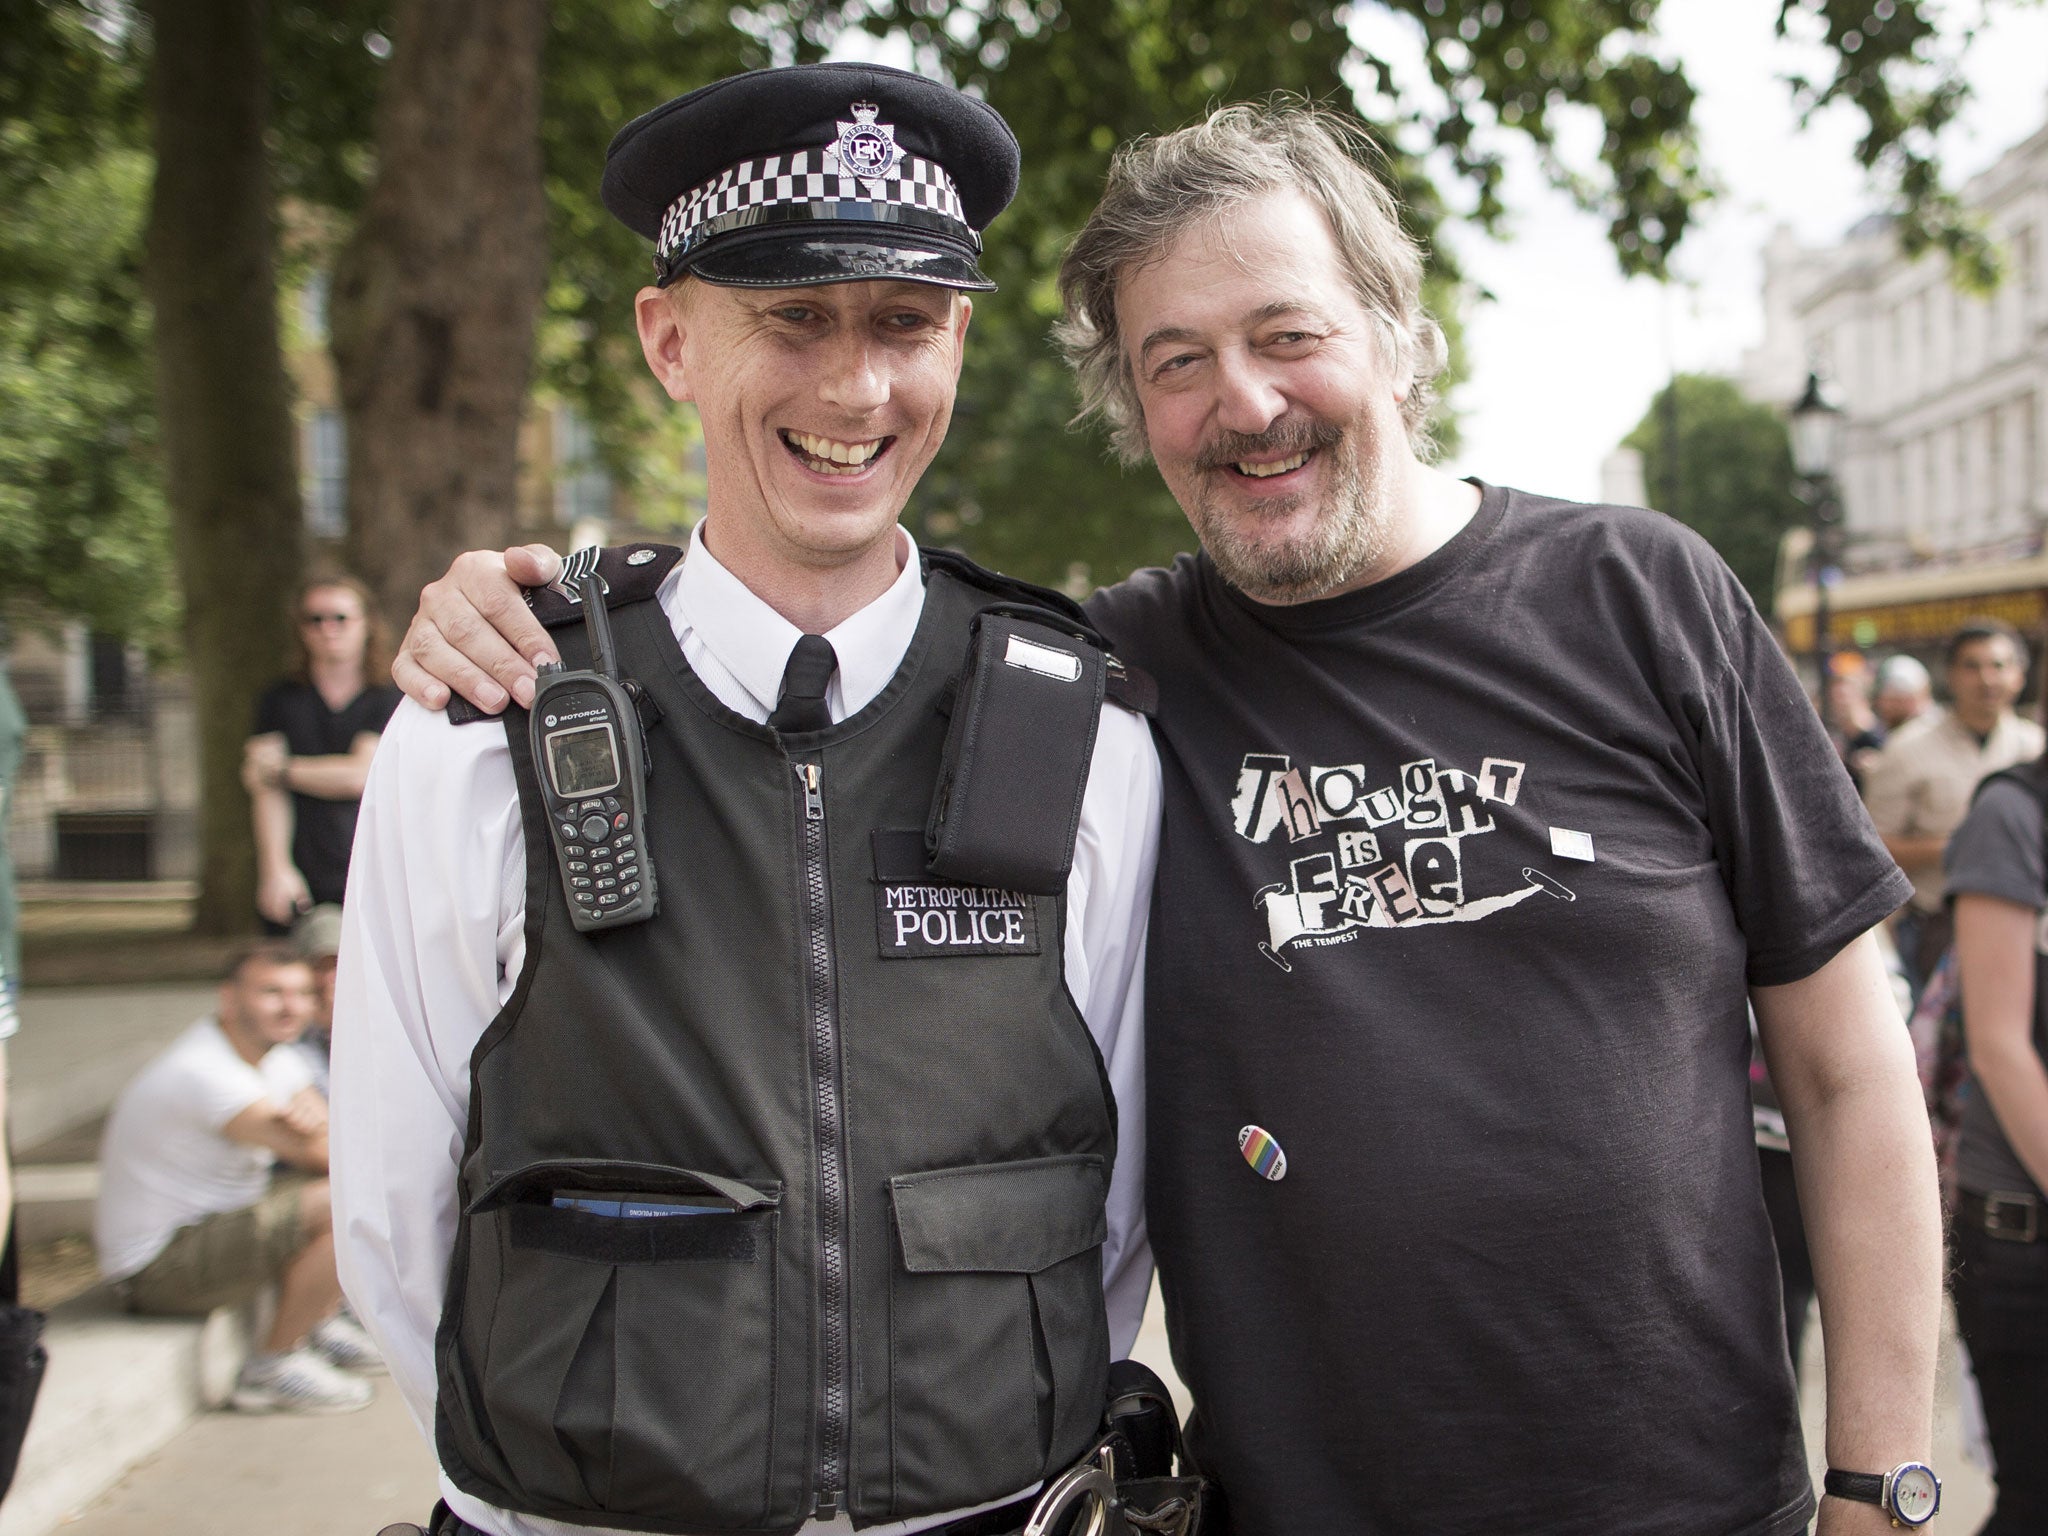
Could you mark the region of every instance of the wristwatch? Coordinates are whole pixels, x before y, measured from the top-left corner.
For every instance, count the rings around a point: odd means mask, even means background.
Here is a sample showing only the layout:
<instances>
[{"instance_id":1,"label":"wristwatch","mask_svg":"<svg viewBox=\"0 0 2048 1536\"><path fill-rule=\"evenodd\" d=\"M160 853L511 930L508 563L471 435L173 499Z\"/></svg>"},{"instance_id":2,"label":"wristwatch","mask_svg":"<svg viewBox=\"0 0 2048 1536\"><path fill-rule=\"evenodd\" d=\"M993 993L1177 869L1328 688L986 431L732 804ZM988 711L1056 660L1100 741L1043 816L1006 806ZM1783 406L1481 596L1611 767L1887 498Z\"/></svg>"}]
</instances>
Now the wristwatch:
<instances>
[{"instance_id":1,"label":"wristwatch","mask_svg":"<svg viewBox=\"0 0 2048 1536\"><path fill-rule=\"evenodd\" d=\"M1876 1504L1891 1516L1893 1526L1919 1528L1932 1519L1940 1507L1941 1483L1930 1467L1918 1462L1903 1462L1886 1474L1844 1472L1829 1468L1823 1481L1826 1494L1840 1498Z\"/></svg>"}]
</instances>

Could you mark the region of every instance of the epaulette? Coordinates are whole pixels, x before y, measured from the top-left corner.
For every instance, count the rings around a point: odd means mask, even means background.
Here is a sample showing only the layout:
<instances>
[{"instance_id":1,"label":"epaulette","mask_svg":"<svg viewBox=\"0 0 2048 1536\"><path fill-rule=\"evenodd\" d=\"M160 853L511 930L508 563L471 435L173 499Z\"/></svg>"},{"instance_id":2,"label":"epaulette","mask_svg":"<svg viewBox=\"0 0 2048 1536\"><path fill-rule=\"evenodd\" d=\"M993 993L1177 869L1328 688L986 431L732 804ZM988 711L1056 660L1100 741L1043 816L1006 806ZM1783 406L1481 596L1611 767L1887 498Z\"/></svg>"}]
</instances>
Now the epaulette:
<instances>
[{"instance_id":1,"label":"epaulette","mask_svg":"<svg viewBox=\"0 0 2048 1536\"><path fill-rule=\"evenodd\" d=\"M554 584L525 590L525 601L544 627L553 628L582 622L581 596L575 584L594 567L604 586L606 610L655 597L667 576L684 556L682 547L649 543L634 543L612 547L589 546L572 552L564 558L562 570ZM458 694L452 697L446 711L450 723L458 725L502 719L502 714L488 713Z\"/></svg>"},{"instance_id":2,"label":"epaulette","mask_svg":"<svg viewBox=\"0 0 2048 1536\"><path fill-rule=\"evenodd\" d=\"M603 585L607 610L652 598L685 552L678 546L648 543L632 543L608 547L592 546L577 550L564 558L562 570L554 583L526 591L526 600L535 617L547 628L582 622L581 598L575 584L594 568Z\"/></svg>"}]
</instances>

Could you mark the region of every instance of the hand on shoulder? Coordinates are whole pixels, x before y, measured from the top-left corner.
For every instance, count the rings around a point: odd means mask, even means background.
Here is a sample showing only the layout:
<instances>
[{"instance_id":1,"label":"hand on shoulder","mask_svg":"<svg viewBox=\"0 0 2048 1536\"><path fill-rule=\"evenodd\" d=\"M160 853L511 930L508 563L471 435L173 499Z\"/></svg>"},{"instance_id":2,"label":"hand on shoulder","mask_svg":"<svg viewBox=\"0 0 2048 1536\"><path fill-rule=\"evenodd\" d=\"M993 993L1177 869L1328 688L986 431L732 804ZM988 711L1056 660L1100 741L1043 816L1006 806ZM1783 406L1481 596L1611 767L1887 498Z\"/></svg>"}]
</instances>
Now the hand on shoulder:
<instances>
[{"instance_id":1,"label":"hand on shoulder","mask_svg":"<svg viewBox=\"0 0 2048 1536\"><path fill-rule=\"evenodd\" d=\"M421 601L392 665L392 680L408 696L430 711L444 709L455 692L486 712L497 713L513 699L524 705L532 700L537 665L557 659L551 641L526 606L521 587L542 586L559 575L562 557L546 545L533 544L502 551L470 551L458 556L443 576L422 590Z\"/></svg>"}]
</instances>

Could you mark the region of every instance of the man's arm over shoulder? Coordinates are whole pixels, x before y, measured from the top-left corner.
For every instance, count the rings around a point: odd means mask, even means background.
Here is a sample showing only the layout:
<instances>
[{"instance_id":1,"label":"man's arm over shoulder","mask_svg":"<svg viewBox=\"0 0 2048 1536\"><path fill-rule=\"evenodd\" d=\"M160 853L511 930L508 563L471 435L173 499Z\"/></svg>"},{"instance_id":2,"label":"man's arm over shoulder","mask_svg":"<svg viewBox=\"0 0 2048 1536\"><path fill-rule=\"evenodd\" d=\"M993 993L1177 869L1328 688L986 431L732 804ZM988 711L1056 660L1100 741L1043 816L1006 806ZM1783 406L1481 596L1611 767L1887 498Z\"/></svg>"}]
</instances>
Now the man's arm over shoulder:
<instances>
[{"instance_id":1,"label":"man's arm over shoulder","mask_svg":"<svg viewBox=\"0 0 2048 1536\"><path fill-rule=\"evenodd\" d=\"M500 1004L521 956L524 864L517 796L502 724L458 725L409 703L393 715L372 767L358 824L338 975L331 1079L334 1207L339 1270L358 1315L376 1337L415 1419L430 1434L436 1384L432 1348L456 1221L456 1171L467 1117L469 1055Z\"/></svg>"},{"instance_id":2,"label":"man's arm over shoulder","mask_svg":"<svg viewBox=\"0 0 2048 1536\"><path fill-rule=\"evenodd\" d=\"M523 705L531 702L538 664L555 659L554 646L523 600L522 586L538 586L554 579L561 569L560 556L544 545L529 545L503 551L469 551L457 557L446 574L422 590L421 603L393 660L392 679L411 700L434 711L446 707L453 692L490 714L503 710L510 696Z\"/></svg>"},{"instance_id":3,"label":"man's arm over shoulder","mask_svg":"<svg viewBox=\"0 0 2048 1536\"><path fill-rule=\"evenodd\" d=\"M1069 907L1065 952L1068 986L1097 1042L1120 1111L1117 1159L1108 1200L1109 1238L1102 1253L1113 1357L1125 1357L1136 1337L1150 1287L1152 1260L1143 1214L1144 1120L1144 966L1162 794L1159 760L1145 719L1114 705L1104 705L1067 888Z\"/></svg>"}]
</instances>

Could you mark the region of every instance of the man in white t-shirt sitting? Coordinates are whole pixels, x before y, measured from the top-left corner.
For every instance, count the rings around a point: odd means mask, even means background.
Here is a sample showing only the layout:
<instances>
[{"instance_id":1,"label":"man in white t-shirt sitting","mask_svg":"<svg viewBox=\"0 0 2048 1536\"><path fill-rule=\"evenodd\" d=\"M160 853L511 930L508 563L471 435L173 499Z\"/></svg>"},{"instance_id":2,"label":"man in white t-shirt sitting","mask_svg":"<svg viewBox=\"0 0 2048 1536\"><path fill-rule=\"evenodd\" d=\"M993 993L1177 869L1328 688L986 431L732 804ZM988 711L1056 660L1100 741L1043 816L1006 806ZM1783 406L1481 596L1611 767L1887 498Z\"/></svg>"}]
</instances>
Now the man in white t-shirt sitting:
<instances>
[{"instance_id":1,"label":"man in white t-shirt sitting","mask_svg":"<svg viewBox=\"0 0 2048 1536\"><path fill-rule=\"evenodd\" d=\"M218 1014L197 1020L126 1087L113 1108L100 1149L102 1187L94 1225L101 1273L122 1285L134 1311L159 1314L200 1314L245 1300L273 1281L279 1288L275 1319L260 1352L251 1356L238 1378L231 1402L245 1411L342 1412L366 1406L371 1396L368 1384L338 1368L377 1369L375 1348L352 1320L334 1315L340 1301L329 1200L327 1112L302 1052L282 1048L300 1037L313 1014L313 976L308 964L283 942L265 942L238 953L221 987Z\"/></svg>"}]
</instances>

